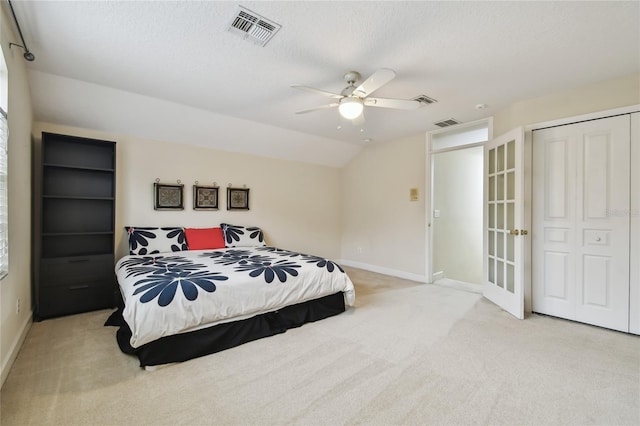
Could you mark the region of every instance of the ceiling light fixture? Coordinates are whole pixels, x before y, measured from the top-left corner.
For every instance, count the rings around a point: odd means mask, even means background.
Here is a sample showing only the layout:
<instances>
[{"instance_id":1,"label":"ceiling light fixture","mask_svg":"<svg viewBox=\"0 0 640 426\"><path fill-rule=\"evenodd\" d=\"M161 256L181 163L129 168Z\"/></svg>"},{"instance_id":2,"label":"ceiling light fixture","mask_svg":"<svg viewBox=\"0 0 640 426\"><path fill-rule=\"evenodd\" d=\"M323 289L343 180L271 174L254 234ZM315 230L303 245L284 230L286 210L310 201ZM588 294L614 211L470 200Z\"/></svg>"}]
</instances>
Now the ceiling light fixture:
<instances>
[{"instance_id":1,"label":"ceiling light fixture","mask_svg":"<svg viewBox=\"0 0 640 426\"><path fill-rule=\"evenodd\" d=\"M339 107L339 111L340 115L346 119L352 120L356 118L362 114L364 106L361 98L355 97L345 97L340 100Z\"/></svg>"}]
</instances>

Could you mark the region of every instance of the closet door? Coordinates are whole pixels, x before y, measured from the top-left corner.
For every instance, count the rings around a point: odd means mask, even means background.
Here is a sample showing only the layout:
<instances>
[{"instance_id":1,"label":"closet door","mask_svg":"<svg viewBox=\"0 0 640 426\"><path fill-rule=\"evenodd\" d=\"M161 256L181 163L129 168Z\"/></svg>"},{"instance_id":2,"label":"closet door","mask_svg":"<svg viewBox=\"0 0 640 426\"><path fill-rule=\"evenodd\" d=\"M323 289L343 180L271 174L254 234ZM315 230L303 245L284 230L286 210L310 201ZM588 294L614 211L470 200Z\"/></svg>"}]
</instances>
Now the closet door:
<instances>
[{"instance_id":1,"label":"closet door","mask_svg":"<svg viewBox=\"0 0 640 426\"><path fill-rule=\"evenodd\" d=\"M533 190L532 303L533 311L628 332L629 316L629 245L630 171L630 116L626 115L534 131L533 144Z\"/></svg>"},{"instance_id":2,"label":"closet door","mask_svg":"<svg viewBox=\"0 0 640 426\"><path fill-rule=\"evenodd\" d=\"M640 113L633 113L631 116L631 162L632 166L631 171L631 205L630 212L631 232L630 275L630 319L629 332L636 334L640 334Z\"/></svg>"}]
</instances>

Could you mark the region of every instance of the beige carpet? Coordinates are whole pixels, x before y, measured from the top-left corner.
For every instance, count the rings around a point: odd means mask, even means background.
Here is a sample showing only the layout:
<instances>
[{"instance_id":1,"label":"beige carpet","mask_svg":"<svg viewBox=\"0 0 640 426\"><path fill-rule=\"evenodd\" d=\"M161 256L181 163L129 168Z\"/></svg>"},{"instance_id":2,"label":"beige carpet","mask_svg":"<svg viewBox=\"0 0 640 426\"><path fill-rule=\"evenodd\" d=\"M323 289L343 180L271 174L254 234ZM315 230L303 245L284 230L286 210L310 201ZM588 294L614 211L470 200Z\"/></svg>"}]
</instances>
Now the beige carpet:
<instances>
[{"instance_id":1,"label":"beige carpet","mask_svg":"<svg viewBox=\"0 0 640 426\"><path fill-rule=\"evenodd\" d=\"M439 286L421 284L348 268L356 285L357 306L341 315L213 355L149 372L140 369L135 358L122 354L115 345L115 328L102 326L110 311L101 311L40 322L34 324L0 394L0 420L2 425L254 425L329 425L352 424L375 425L414 424L576 424L640 425L640 337L537 315L523 321L516 320L474 293Z\"/></svg>"}]
</instances>

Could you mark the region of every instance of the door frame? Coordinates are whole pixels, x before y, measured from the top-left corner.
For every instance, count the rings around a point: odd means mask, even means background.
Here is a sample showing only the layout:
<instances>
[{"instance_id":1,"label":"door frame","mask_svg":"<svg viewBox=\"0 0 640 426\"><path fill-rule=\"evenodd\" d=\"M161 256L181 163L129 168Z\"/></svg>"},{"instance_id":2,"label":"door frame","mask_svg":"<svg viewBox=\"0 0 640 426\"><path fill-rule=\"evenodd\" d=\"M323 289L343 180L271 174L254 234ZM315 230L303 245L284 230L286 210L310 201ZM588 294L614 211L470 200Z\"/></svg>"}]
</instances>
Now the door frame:
<instances>
[{"instance_id":1,"label":"door frame","mask_svg":"<svg viewBox=\"0 0 640 426\"><path fill-rule=\"evenodd\" d=\"M434 181L433 170L433 161L432 154L440 153L477 146L483 146L485 142L472 143L452 148L447 148L433 151L431 150L432 140L432 135L445 133L459 130L471 127L475 127L483 123L487 124L489 141L493 139L493 116L444 128L426 132L426 143L425 182L425 217L426 221L425 232L425 251L426 255L425 264L425 277L426 283L434 283L433 258L433 235L432 231L433 215L432 211L433 201L433 185Z\"/></svg>"}]
</instances>

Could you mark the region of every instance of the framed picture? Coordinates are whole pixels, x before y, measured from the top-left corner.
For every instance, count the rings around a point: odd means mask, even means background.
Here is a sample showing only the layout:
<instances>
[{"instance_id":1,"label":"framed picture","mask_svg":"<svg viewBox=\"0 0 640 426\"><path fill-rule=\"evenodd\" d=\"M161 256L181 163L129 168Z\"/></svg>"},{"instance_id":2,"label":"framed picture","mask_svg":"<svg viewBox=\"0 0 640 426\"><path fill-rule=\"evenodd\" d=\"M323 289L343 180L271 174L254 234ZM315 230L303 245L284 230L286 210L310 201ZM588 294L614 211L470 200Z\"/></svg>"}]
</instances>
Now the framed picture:
<instances>
[{"instance_id":1,"label":"framed picture","mask_svg":"<svg viewBox=\"0 0 640 426\"><path fill-rule=\"evenodd\" d=\"M249 210L249 188L233 188L229 187L227 190L227 210Z\"/></svg>"},{"instance_id":2,"label":"framed picture","mask_svg":"<svg viewBox=\"0 0 640 426\"><path fill-rule=\"evenodd\" d=\"M164 184L156 182L154 185L154 210L184 210L183 199L183 191L184 185L180 184Z\"/></svg>"},{"instance_id":3,"label":"framed picture","mask_svg":"<svg viewBox=\"0 0 640 426\"><path fill-rule=\"evenodd\" d=\"M218 201L218 191L219 187L215 186L203 186L193 185L193 210L218 210L219 206Z\"/></svg>"}]
</instances>

